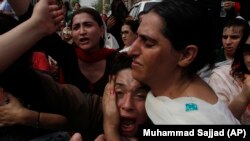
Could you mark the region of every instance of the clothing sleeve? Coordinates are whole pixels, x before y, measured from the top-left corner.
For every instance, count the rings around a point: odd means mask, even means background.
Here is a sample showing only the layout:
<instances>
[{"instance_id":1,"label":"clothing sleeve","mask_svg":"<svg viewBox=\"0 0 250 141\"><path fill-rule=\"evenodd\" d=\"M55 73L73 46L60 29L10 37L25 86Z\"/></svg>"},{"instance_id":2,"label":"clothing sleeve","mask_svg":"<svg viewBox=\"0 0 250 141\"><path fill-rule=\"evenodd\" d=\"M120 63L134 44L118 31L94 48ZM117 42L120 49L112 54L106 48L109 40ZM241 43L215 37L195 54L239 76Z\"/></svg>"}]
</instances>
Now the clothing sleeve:
<instances>
[{"instance_id":1,"label":"clothing sleeve","mask_svg":"<svg viewBox=\"0 0 250 141\"><path fill-rule=\"evenodd\" d=\"M102 98L96 95L92 95L84 93L83 93L76 87L72 85L68 84L59 84L54 81L50 76L43 74L41 74L41 80L45 90L46 91L45 96L46 103L50 106L52 111L57 111L55 112L63 115L66 116L69 121L71 130L82 133L86 139L93 139L102 132L102 123L103 119L102 108Z\"/></svg>"},{"instance_id":2,"label":"clothing sleeve","mask_svg":"<svg viewBox=\"0 0 250 141\"><path fill-rule=\"evenodd\" d=\"M50 67L49 62L46 55L42 52L33 52L32 59L32 64L33 68L41 71L48 72L49 74L50 70Z\"/></svg>"},{"instance_id":3,"label":"clothing sleeve","mask_svg":"<svg viewBox=\"0 0 250 141\"><path fill-rule=\"evenodd\" d=\"M214 90L216 94L219 98L221 100L228 104L229 104L230 100L229 101L229 97L228 95L230 92L228 88L229 87L225 85L227 84L226 82L221 76L214 72L213 72L208 81L208 83L213 90Z\"/></svg>"}]
</instances>

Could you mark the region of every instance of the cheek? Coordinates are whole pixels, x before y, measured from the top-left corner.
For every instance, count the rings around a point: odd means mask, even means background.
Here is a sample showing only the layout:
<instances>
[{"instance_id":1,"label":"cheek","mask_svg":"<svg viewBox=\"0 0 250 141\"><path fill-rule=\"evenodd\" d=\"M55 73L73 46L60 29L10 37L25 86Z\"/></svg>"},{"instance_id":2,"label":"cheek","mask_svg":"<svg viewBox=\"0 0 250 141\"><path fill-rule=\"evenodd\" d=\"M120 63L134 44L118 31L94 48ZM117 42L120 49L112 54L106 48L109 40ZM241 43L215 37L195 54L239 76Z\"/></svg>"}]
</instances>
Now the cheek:
<instances>
[{"instance_id":1,"label":"cheek","mask_svg":"<svg viewBox=\"0 0 250 141\"><path fill-rule=\"evenodd\" d=\"M145 102L142 103L137 105L136 104L137 112L137 122L140 124L146 123L145 122L147 118L147 116L145 108Z\"/></svg>"},{"instance_id":2,"label":"cheek","mask_svg":"<svg viewBox=\"0 0 250 141\"><path fill-rule=\"evenodd\" d=\"M77 31L72 31L71 34L73 39L76 39L78 36Z\"/></svg>"},{"instance_id":3,"label":"cheek","mask_svg":"<svg viewBox=\"0 0 250 141\"><path fill-rule=\"evenodd\" d=\"M116 104L117 102L117 107L120 109L122 105L122 100L118 98L117 97Z\"/></svg>"},{"instance_id":4,"label":"cheek","mask_svg":"<svg viewBox=\"0 0 250 141\"><path fill-rule=\"evenodd\" d=\"M250 61L250 54L246 55L244 55L244 61L247 66L247 62L248 64Z\"/></svg>"}]
</instances>

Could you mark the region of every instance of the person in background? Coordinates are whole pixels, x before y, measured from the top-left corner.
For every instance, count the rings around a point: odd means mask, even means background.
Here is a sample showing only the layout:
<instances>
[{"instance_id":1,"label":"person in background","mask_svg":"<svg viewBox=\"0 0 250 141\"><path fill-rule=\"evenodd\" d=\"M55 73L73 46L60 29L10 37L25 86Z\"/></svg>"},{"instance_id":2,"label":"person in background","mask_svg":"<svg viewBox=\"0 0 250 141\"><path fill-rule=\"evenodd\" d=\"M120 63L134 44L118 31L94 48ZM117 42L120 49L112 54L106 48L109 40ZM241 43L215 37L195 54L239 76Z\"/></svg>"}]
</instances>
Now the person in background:
<instances>
[{"instance_id":1,"label":"person in background","mask_svg":"<svg viewBox=\"0 0 250 141\"><path fill-rule=\"evenodd\" d=\"M140 23L143 17L146 12L147 11L141 11L138 15L138 19L139 23Z\"/></svg>"},{"instance_id":2,"label":"person in background","mask_svg":"<svg viewBox=\"0 0 250 141\"><path fill-rule=\"evenodd\" d=\"M79 2L75 2L73 5L72 3L73 7L72 11L74 12L81 8L81 6Z\"/></svg>"},{"instance_id":3,"label":"person in background","mask_svg":"<svg viewBox=\"0 0 250 141\"><path fill-rule=\"evenodd\" d=\"M250 21L250 1L248 0L221 0L221 5L220 18L218 22L218 33L220 33L222 32L225 25L228 21L237 17L240 17L247 21ZM218 48L222 45L220 44L219 44L220 46Z\"/></svg>"},{"instance_id":4,"label":"person in background","mask_svg":"<svg viewBox=\"0 0 250 141\"><path fill-rule=\"evenodd\" d=\"M232 68L232 63L235 57L235 53L238 48L243 44L244 44L249 34L250 30L250 28L246 20L239 19L236 18L232 20L227 23L223 31L223 34L222 39L224 51L223 52L227 60L216 64L215 68L212 70L211 75L208 79L208 83L212 88L220 99L226 103L227 105L232 101L233 97L234 97L239 94L241 90L241 86L237 84L235 80L232 76L231 74Z\"/></svg>"},{"instance_id":5,"label":"person in background","mask_svg":"<svg viewBox=\"0 0 250 141\"><path fill-rule=\"evenodd\" d=\"M205 82L195 73L200 69L210 62L211 48L211 39L209 25L210 25L209 20L205 18L207 13L200 11L198 7L185 1L179 0L170 0L166 1L163 1L157 4L147 13L143 17L137 32L138 37L134 42L128 54L133 57L132 68L132 74L135 79L149 86L151 90L147 95L145 107L149 117L154 124L239 124L239 122L233 115L227 106L223 102L219 100L215 93L206 82Z\"/></svg>"},{"instance_id":6,"label":"person in background","mask_svg":"<svg viewBox=\"0 0 250 141\"><path fill-rule=\"evenodd\" d=\"M84 92L88 92L93 94L102 95L105 86L108 81L108 74L111 68L111 64L116 52L115 50L105 48L105 44L104 37L105 31L102 19L99 13L95 10L91 8L85 7L74 12L72 18L72 22L69 26L71 27L73 44L69 45L64 43L54 44L55 48L58 52L48 51L48 54L54 52L51 55L58 63L60 71L59 80L62 83L69 83L75 85Z\"/></svg>"},{"instance_id":7,"label":"person in background","mask_svg":"<svg viewBox=\"0 0 250 141\"><path fill-rule=\"evenodd\" d=\"M72 84L78 87L81 91L93 94L102 95L106 84L108 81L108 74L110 70L112 61L117 51L105 48L104 34L105 32L103 23L102 19L100 15L97 11L92 8L84 7L74 12L72 16L72 21L69 26L72 32L72 44L69 44L64 41L62 41L61 37L56 34L50 36L45 38L36 44L35 48L41 48L58 63L59 74L58 75L58 81L61 83L67 83Z\"/></svg>"},{"instance_id":8,"label":"person in background","mask_svg":"<svg viewBox=\"0 0 250 141\"><path fill-rule=\"evenodd\" d=\"M115 37L118 43L120 48L122 48L124 45L120 34L121 28L123 24L123 23L128 15L129 14L127 9L123 1L121 0L113 0L111 4L111 14L108 18L106 22L107 24L109 34L110 33Z\"/></svg>"},{"instance_id":9,"label":"person in background","mask_svg":"<svg viewBox=\"0 0 250 141\"><path fill-rule=\"evenodd\" d=\"M225 74L229 74L228 72L230 71L232 62L234 55L235 51L239 45L242 41L246 40L248 33L249 27L248 23L244 20L239 18L235 18L230 20L226 23L226 24L223 30L221 38L221 41L223 45L220 49L216 50L216 55L215 62L216 62L212 69L208 69L208 67L206 66L201 70L198 73L202 79L208 82L211 77L211 76L214 72L215 74L219 71L226 70L224 71L223 71L223 75ZM222 66L224 67L219 67Z\"/></svg>"},{"instance_id":10,"label":"person in background","mask_svg":"<svg viewBox=\"0 0 250 141\"><path fill-rule=\"evenodd\" d=\"M66 24L67 22L68 26L71 21L73 12L70 7L70 5L68 1L64 1L63 3L63 5L64 3L63 8L65 8L65 13L66 11L65 18L65 22Z\"/></svg>"},{"instance_id":11,"label":"person in background","mask_svg":"<svg viewBox=\"0 0 250 141\"><path fill-rule=\"evenodd\" d=\"M228 60L232 60L234 57L235 50L236 50L241 41L247 40L246 39L248 34L248 30L249 26L246 20L238 18L233 18L226 23L223 29L222 36L222 47L223 51L221 51L221 54L218 54L219 58L218 57L217 62Z\"/></svg>"},{"instance_id":12,"label":"person in background","mask_svg":"<svg viewBox=\"0 0 250 141\"><path fill-rule=\"evenodd\" d=\"M225 17L229 17L227 19L229 20L231 18L235 18L236 16L240 16L244 18L245 20L249 21L250 15L249 11L250 3L248 0L224 0L221 5L226 11L226 13Z\"/></svg>"},{"instance_id":13,"label":"person in background","mask_svg":"<svg viewBox=\"0 0 250 141\"><path fill-rule=\"evenodd\" d=\"M227 71L222 72L221 70L220 74L218 69L213 75L212 73L211 80L208 82L215 91L219 98L228 105L229 105L233 102L236 97L237 100L238 95L247 95L246 84L249 81L244 81L249 79L248 76L249 78L250 67L248 67L249 57L249 52L250 36L248 38L248 39L240 43L235 52L233 61L232 65L228 66L224 66L224 68L228 67ZM246 106L248 107L243 110L236 111L237 113L240 111L246 111L240 116L236 115L236 117L240 120L242 124L250 124L250 115L249 106ZM240 104L244 105L244 101L239 103ZM249 36L250 32L248 32Z\"/></svg>"},{"instance_id":14,"label":"person in background","mask_svg":"<svg viewBox=\"0 0 250 141\"><path fill-rule=\"evenodd\" d=\"M102 19L104 24L105 32L105 46L106 48L118 50L120 48L118 43L115 37L110 33L108 31L106 22L107 20L106 14L102 14Z\"/></svg>"},{"instance_id":15,"label":"person in background","mask_svg":"<svg viewBox=\"0 0 250 141\"><path fill-rule=\"evenodd\" d=\"M134 41L136 40L137 36L137 30L139 26L139 24L137 20L132 20L126 19L121 28L121 36L124 44L124 48L121 50L119 51L122 52L127 52Z\"/></svg>"}]
</instances>

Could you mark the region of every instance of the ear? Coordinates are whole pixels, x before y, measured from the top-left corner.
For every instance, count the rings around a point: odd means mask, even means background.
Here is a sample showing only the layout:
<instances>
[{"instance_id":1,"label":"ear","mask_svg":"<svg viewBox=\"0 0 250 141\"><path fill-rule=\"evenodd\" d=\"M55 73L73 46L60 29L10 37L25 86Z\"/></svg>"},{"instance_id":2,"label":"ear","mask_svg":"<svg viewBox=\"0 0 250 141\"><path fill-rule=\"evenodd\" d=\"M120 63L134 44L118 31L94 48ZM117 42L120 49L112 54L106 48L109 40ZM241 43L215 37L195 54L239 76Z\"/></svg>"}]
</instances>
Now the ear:
<instances>
[{"instance_id":1,"label":"ear","mask_svg":"<svg viewBox=\"0 0 250 141\"><path fill-rule=\"evenodd\" d=\"M198 52L198 47L195 45L188 45L182 52L181 50L181 54L178 62L179 66L184 67L186 67L193 62L193 61L196 57Z\"/></svg>"}]
</instances>

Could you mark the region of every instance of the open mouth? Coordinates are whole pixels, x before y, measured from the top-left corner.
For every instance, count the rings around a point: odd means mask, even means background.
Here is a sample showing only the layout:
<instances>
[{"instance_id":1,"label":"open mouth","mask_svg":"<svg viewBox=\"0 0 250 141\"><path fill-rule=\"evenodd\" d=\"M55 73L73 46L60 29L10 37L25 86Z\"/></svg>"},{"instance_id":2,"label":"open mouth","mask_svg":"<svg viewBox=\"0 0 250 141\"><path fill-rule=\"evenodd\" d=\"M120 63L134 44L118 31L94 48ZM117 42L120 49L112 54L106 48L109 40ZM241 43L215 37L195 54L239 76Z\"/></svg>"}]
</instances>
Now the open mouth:
<instances>
[{"instance_id":1,"label":"open mouth","mask_svg":"<svg viewBox=\"0 0 250 141\"><path fill-rule=\"evenodd\" d=\"M89 42L89 39L87 38L80 38L79 40L81 44L85 44Z\"/></svg>"},{"instance_id":2,"label":"open mouth","mask_svg":"<svg viewBox=\"0 0 250 141\"><path fill-rule=\"evenodd\" d=\"M136 121L134 118L128 118L122 117L120 120L120 127L122 134L127 135L132 135L136 132L137 128Z\"/></svg>"}]
</instances>

